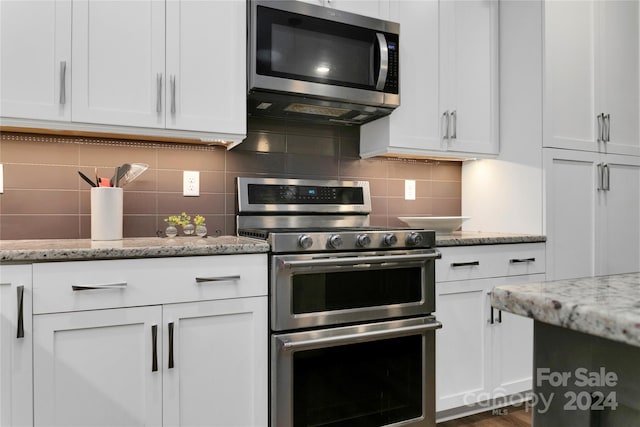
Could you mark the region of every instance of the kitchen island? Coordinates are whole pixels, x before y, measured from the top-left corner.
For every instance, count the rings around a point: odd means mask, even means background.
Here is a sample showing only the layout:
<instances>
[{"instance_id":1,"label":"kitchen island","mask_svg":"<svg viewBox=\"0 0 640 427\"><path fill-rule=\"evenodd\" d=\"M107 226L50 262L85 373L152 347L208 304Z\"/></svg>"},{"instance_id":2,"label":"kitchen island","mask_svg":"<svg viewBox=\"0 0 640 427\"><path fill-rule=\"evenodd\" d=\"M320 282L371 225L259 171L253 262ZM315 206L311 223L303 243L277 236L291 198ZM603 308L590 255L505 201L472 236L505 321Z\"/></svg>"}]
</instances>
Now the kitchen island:
<instances>
[{"instance_id":1,"label":"kitchen island","mask_svg":"<svg viewBox=\"0 0 640 427\"><path fill-rule=\"evenodd\" d=\"M495 287L491 298L492 306L500 310L534 319L533 427L640 426L640 324L640 273L626 274Z\"/></svg>"}]
</instances>

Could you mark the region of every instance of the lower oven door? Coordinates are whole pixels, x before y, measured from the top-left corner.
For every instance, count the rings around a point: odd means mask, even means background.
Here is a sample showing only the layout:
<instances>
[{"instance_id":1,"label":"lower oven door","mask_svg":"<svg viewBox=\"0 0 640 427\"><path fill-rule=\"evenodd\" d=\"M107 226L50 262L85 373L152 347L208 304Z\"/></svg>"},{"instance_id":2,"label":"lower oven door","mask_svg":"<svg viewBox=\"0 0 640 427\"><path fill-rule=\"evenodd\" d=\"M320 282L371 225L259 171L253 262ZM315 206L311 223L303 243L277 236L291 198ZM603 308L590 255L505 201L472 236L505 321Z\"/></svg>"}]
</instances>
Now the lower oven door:
<instances>
[{"instance_id":1,"label":"lower oven door","mask_svg":"<svg viewBox=\"0 0 640 427\"><path fill-rule=\"evenodd\" d=\"M271 338L271 419L273 427L300 427L305 426L348 427L412 426L435 427L435 330L442 326L433 316L425 317L301 332L273 334Z\"/></svg>"},{"instance_id":2,"label":"lower oven door","mask_svg":"<svg viewBox=\"0 0 640 427\"><path fill-rule=\"evenodd\" d=\"M279 331L395 318L427 315L435 311L435 261L441 254L433 248L424 250L312 254L273 255L271 263L271 329Z\"/></svg>"}]
</instances>

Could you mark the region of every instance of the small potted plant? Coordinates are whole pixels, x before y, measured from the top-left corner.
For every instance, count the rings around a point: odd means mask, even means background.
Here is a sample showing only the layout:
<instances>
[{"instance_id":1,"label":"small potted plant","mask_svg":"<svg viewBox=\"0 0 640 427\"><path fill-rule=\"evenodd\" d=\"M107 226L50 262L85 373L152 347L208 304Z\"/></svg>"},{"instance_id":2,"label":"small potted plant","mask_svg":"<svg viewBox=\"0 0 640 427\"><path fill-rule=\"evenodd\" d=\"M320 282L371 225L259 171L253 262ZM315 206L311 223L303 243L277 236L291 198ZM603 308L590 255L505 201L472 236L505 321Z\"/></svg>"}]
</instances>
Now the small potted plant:
<instances>
[{"instance_id":1,"label":"small potted plant","mask_svg":"<svg viewBox=\"0 0 640 427\"><path fill-rule=\"evenodd\" d=\"M194 217L193 221L195 225L195 232L197 236L201 237L205 237L207 234L207 230L204 217L198 214Z\"/></svg>"},{"instance_id":2,"label":"small potted plant","mask_svg":"<svg viewBox=\"0 0 640 427\"><path fill-rule=\"evenodd\" d=\"M181 224L181 220L179 216L173 215L164 219L164 220L168 225L165 230L165 233L167 237L171 238L176 237L178 233L177 226Z\"/></svg>"},{"instance_id":3,"label":"small potted plant","mask_svg":"<svg viewBox=\"0 0 640 427\"><path fill-rule=\"evenodd\" d=\"M190 236L195 233L195 227L191 222L191 216L186 214L185 212L182 212L180 216L182 228L185 235Z\"/></svg>"}]
</instances>

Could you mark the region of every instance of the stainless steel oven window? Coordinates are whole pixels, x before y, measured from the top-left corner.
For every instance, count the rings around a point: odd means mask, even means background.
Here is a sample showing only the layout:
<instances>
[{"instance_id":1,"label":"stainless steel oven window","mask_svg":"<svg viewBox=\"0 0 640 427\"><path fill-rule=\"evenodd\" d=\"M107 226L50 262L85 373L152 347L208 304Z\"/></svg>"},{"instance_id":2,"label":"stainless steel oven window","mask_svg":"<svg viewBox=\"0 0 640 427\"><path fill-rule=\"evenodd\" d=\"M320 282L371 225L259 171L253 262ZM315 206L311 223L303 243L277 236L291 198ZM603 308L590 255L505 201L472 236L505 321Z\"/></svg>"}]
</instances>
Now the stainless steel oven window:
<instances>
[{"instance_id":1,"label":"stainless steel oven window","mask_svg":"<svg viewBox=\"0 0 640 427\"><path fill-rule=\"evenodd\" d=\"M404 252L339 254L324 257L317 255L285 255L273 256L271 285L272 325L273 330L283 330L420 315L425 315L435 311L435 258L439 255L435 250Z\"/></svg>"},{"instance_id":2,"label":"stainless steel oven window","mask_svg":"<svg viewBox=\"0 0 640 427\"><path fill-rule=\"evenodd\" d=\"M297 426L320 425L328 427L365 426L369 427L404 426L435 427L435 332L441 325L431 317L411 319L276 335L272 335L272 426Z\"/></svg>"}]
</instances>

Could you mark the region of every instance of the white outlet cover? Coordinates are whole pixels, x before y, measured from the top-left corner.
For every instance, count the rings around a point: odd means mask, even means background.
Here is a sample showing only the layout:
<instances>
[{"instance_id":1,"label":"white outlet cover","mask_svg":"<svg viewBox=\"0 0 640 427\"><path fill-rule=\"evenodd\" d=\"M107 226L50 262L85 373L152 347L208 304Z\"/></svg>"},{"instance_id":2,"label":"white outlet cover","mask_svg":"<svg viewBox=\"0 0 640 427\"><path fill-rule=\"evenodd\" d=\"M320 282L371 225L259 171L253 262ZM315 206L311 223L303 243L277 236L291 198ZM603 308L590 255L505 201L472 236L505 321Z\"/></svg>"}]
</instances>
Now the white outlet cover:
<instances>
[{"instance_id":1,"label":"white outlet cover","mask_svg":"<svg viewBox=\"0 0 640 427\"><path fill-rule=\"evenodd\" d=\"M3 164L0 164L0 194L4 193L3 192Z\"/></svg>"},{"instance_id":2,"label":"white outlet cover","mask_svg":"<svg viewBox=\"0 0 640 427\"><path fill-rule=\"evenodd\" d=\"M199 187L200 175L199 171L183 171L183 196L199 196Z\"/></svg>"},{"instance_id":3,"label":"white outlet cover","mask_svg":"<svg viewBox=\"0 0 640 427\"><path fill-rule=\"evenodd\" d=\"M405 200L415 200L416 198L416 181L414 180L405 180Z\"/></svg>"}]
</instances>

